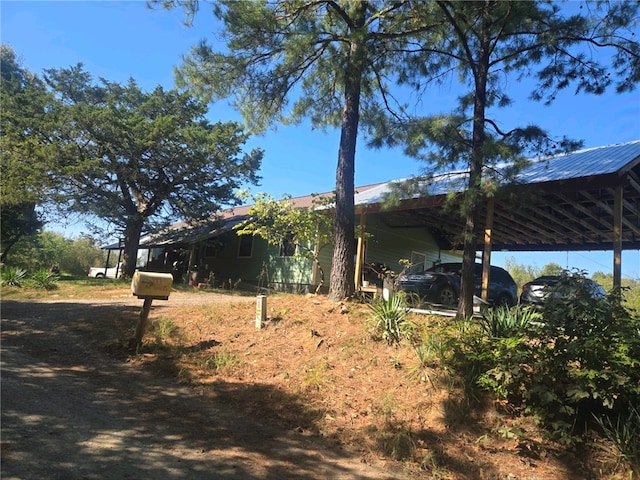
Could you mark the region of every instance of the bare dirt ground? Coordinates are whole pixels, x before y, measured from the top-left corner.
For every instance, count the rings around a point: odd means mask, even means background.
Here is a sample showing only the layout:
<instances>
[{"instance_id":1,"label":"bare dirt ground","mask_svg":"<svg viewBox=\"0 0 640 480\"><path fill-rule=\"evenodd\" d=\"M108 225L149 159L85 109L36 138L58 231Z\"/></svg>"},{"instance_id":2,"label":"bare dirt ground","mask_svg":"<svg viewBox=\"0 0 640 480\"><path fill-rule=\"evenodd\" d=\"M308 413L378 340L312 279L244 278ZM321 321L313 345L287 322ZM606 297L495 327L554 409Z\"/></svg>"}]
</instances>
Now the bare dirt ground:
<instances>
[{"instance_id":1,"label":"bare dirt ground","mask_svg":"<svg viewBox=\"0 0 640 480\"><path fill-rule=\"evenodd\" d=\"M246 479L476 479L538 480L616 478L614 474L597 476L590 462L578 459L542 438L529 424L488 409L481 418L456 412L452 390L432 387L432 380L411 375L414 354L409 347L393 347L372 340L362 322L367 317L363 305L336 305L321 297L281 296L269 297L268 321L261 330L255 328L255 297L174 292L168 302L154 301L149 329L141 352L130 352L126 346L143 304L123 289L99 294L99 298L71 298L53 295L44 300L2 300L2 471L2 479Z\"/></svg>"}]
</instances>

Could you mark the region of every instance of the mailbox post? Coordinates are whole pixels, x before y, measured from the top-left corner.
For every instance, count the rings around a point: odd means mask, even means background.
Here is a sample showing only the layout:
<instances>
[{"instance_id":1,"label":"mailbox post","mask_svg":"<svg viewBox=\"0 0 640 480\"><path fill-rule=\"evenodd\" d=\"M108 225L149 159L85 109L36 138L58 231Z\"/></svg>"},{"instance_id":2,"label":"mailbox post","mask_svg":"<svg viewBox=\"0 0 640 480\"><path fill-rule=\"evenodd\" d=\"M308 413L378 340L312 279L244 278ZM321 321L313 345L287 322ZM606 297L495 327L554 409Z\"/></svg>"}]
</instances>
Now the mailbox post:
<instances>
[{"instance_id":1,"label":"mailbox post","mask_svg":"<svg viewBox=\"0 0 640 480\"><path fill-rule=\"evenodd\" d=\"M136 353L141 345L153 300L168 300L173 282L173 278L170 273L146 272L136 271L133 276L131 286L132 294L144 300L143 307L136 327L134 336L130 341L130 348L136 348Z\"/></svg>"}]
</instances>

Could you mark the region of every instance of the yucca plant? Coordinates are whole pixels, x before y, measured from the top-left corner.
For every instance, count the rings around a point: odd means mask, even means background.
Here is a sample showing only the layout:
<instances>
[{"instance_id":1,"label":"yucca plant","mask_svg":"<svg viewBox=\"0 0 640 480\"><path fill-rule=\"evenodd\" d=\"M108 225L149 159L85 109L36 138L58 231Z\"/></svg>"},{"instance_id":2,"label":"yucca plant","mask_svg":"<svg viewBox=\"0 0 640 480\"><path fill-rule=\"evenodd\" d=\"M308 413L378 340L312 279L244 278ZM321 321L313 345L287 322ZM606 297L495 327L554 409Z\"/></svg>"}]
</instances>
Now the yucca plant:
<instances>
[{"instance_id":1,"label":"yucca plant","mask_svg":"<svg viewBox=\"0 0 640 480\"><path fill-rule=\"evenodd\" d=\"M388 299L378 297L368 305L373 314L374 326L374 334L385 340L390 344L399 343L403 337L407 338L411 337L412 331L412 325L405 320L409 312L404 296L391 293Z\"/></svg>"},{"instance_id":2,"label":"yucca plant","mask_svg":"<svg viewBox=\"0 0 640 480\"><path fill-rule=\"evenodd\" d=\"M640 474L640 411L632 405L631 405L626 413L619 414L614 422L609 416L601 417L594 415L595 420L602 430L605 435L615 446L624 460L628 461L633 471Z\"/></svg>"},{"instance_id":3,"label":"yucca plant","mask_svg":"<svg viewBox=\"0 0 640 480\"><path fill-rule=\"evenodd\" d=\"M47 271L49 270L41 269L33 273L30 279L30 284L37 288L47 290L52 290L57 288L57 281L59 280L59 276L54 273Z\"/></svg>"},{"instance_id":4,"label":"yucca plant","mask_svg":"<svg viewBox=\"0 0 640 480\"><path fill-rule=\"evenodd\" d=\"M16 267L11 267L3 266L1 270L0 275L1 284L3 285L21 287L24 280L26 276L26 270Z\"/></svg>"},{"instance_id":5,"label":"yucca plant","mask_svg":"<svg viewBox=\"0 0 640 480\"><path fill-rule=\"evenodd\" d=\"M495 308L489 309L484 313L480 321L480 325L484 332L490 336L496 338L505 338L522 334L530 324L540 318L540 314L530 307L516 307L500 306Z\"/></svg>"}]
</instances>

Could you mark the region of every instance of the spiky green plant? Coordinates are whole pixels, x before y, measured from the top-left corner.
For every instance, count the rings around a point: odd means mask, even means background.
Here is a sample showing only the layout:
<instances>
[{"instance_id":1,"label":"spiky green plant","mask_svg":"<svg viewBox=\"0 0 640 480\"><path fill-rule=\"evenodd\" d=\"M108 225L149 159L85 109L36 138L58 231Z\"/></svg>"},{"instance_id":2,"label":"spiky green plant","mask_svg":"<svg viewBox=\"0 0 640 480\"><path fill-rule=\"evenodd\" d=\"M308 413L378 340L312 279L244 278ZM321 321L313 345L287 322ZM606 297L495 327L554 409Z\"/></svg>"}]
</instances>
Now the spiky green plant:
<instances>
[{"instance_id":1,"label":"spiky green plant","mask_svg":"<svg viewBox=\"0 0 640 480\"><path fill-rule=\"evenodd\" d=\"M495 308L489 309L483 314L480 320L480 325L484 332L488 335L495 338L506 338L523 334L528 326L533 322L540 319L540 314L530 307L524 307L518 306L514 307L500 306Z\"/></svg>"},{"instance_id":2,"label":"spiky green plant","mask_svg":"<svg viewBox=\"0 0 640 480\"><path fill-rule=\"evenodd\" d=\"M30 278L30 284L34 287L40 289L49 290L53 290L58 288L57 283L59 279L58 275L49 271L45 269L40 269L33 273Z\"/></svg>"},{"instance_id":3,"label":"spiky green plant","mask_svg":"<svg viewBox=\"0 0 640 480\"><path fill-rule=\"evenodd\" d=\"M27 273L26 270L16 267L2 266L0 273L0 280L2 285L10 286L21 287Z\"/></svg>"},{"instance_id":4,"label":"spiky green plant","mask_svg":"<svg viewBox=\"0 0 640 480\"><path fill-rule=\"evenodd\" d=\"M445 338L437 335L433 335L423 339L422 343L414 345L414 351L417 357L418 363L409 369L409 376L429 383L435 387L435 383L431 376L432 369L446 365L451 350L450 339ZM446 367L441 369L446 370Z\"/></svg>"},{"instance_id":5,"label":"spiky green plant","mask_svg":"<svg viewBox=\"0 0 640 480\"><path fill-rule=\"evenodd\" d=\"M373 315L374 327L374 335L381 338L390 344L399 343L402 338L410 338L413 331L412 325L405 320L409 312L404 296L391 293L387 299L380 297L377 298L368 305Z\"/></svg>"},{"instance_id":6,"label":"spiky green plant","mask_svg":"<svg viewBox=\"0 0 640 480\"><path fill-rule=\"evenodd\" d=\"M632 471L640 474L640 410L631 405L625 413L621 413L616 417L615 421L609 416L602 417L594 415L595 420L602 430L607 438L614 444L618 451L621 458L627 461L631 467Z\"/></svg>"}]
</instances>

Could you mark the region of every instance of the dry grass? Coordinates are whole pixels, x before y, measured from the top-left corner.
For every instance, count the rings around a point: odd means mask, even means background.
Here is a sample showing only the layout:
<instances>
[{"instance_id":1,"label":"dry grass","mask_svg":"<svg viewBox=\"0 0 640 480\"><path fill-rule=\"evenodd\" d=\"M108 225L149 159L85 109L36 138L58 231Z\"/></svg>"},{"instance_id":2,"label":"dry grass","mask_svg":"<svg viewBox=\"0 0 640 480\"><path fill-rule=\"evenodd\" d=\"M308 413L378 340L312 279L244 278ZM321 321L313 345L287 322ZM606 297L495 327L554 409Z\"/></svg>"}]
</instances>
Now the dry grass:
<instances>
[{"instance_id":1,"label":"dry grass","mask_svg":"<svg viewBox=\"0 0 640 480\"><path fill-rule=\"evenodd\" d=\"M406 470L424 475L425 471L435 478L460 479L504 478L533 479L573 479L598 478L593 467L552 442L546 441L530 419L513 417L501 406L485 400L473 405L463 396L460 382L446 373L431 356L426 362L406 340L396 347L372 338L369 308L359 303L335 304L320 296L276 295L268 298L268 320L262 329L255 328L255 302L240 302L172 308L169 304L162 314L171 317L179 333L165 341L163 350L153 350L150 336L149 351L139 359L217 395L221 401L235 402L246 415L282 424L310 435L319 435L358 449L364 457L386 458L402 463ZM422 325L423 335L440 331L453 321L448 318L416 316L411 319ZM242 385L243 399L226 397L221 385ZM615 473L615 459L601 459L598 469ZM442 348L436 337L434 348ZM600 478L617 478L614 473Z\"/></svg>"},{"instance_id":2,"label":"dry grass","mask_svg":"<svg viewBox=\"0 0 640 480\"><path fill-rule=\"evenodd\" d=\"M220 297L209 294L187 295L177 291L169 300L152 308L150 323L141 352L137 356L126 352L125 346L136 319L131 317L115 319L108 324L109 332L96 330L91 334L104 336L103 346L115 355L130 355L129 360L193 385L203 394L236 406L242 415L294 429L305 435L319 436L358 451L364 457L398 462L407 473L417 478L466 479L630 479L609 449L598 447L579 455L547 440L530 419L514 417L504 406L485 398L473 405L463 396L460 381L450 376L438 361L437 349L446 349L438 335L452 320L448 318L417 316L410 318L420 324L425 345L419 353L407 340L396 346L372 339L370 328L370 312L366 305L352 302L337 305L321 296L277 295L268 297L268 318L262 329L255 329L255 299L232 296ZM112 286L97 293L114 298L127 296L124 287Z\"/></svg>"}]
</instances>

